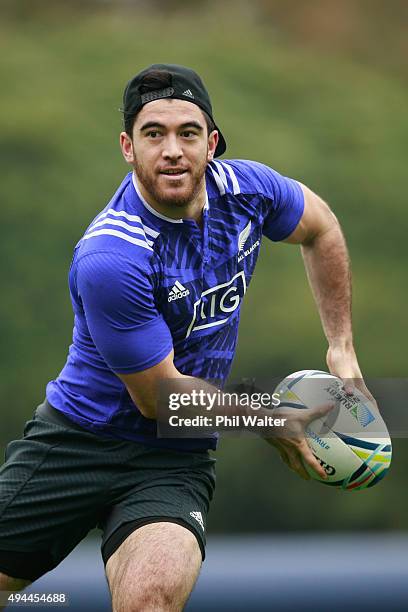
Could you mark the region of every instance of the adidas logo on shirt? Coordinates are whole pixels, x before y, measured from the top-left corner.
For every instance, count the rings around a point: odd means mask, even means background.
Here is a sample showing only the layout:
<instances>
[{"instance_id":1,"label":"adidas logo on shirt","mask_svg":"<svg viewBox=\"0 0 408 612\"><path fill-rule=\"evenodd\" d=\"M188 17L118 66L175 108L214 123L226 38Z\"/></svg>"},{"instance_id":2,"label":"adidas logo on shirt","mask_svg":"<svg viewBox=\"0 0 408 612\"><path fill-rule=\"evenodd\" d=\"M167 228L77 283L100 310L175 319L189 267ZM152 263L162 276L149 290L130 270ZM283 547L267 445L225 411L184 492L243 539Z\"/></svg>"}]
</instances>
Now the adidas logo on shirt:
<instances>
[{"instance_id":1,"label":"adidas logo on shirt","mask_svg":"<svg viewBox=\"0 0 408 612\"><path fill-rule=\"evenodd\" d=\"M176 281L176 282L171 290L168 295L168 302L169 302L188 296L191 292L183 286L179 281Z\"/></svg>"},{"instance_id":2,"label":"adidas logo on shirt","mask_svg":"<svg viewBox=\"0 0 408 612\"><path fill-rule=\"evenodd\" d=\"M192 511L191 513L190 511L190 516L192 516L200 525L203 531L204 531L204 525L202 515L202 513L198 511Z\"/></svg>"},{"instance_id":3,"label":"adidas logo on shirt","mask_svg":"<svg viewBox=\"0 0 408 612\"><path fill-rule=\"evenodd\" d=\"M189 97L193 99L194 99L194 96L190 89L186 89L188 90L184 91L182 95Z\"/></svg>"}]
</instances>

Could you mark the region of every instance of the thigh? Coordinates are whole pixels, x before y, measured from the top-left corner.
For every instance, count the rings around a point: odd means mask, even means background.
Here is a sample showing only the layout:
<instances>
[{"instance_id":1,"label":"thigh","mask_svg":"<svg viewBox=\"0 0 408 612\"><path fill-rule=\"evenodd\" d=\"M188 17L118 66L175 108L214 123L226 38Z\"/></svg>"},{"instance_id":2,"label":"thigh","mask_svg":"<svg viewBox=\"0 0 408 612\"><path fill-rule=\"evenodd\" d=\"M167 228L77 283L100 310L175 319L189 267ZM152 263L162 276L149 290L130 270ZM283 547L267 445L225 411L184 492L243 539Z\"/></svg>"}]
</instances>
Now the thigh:
<instances>
[{"instance_id":1,"label":"thigh","mask_svg":"<svg viewBox=\"0 0 408 612\"><path fill-rule=\"evenodd\" d=\"M182 610L193 588L201 566L201 552L197 540L191 531L175 523L163 522L157 522L143 526L131 533L109 559L106 568L107 576L112 595L113 612L174 612Z\"/></svg>"},{"instance_id":2,"label":"thigh","mask_svg":"<svg viewBox=\"0 0 408 612\"><path fill-rule=\"evenodd\" d=\"M81 436L81 432L73 431L36 417L26 424L23 438L10 443L6 450L6 461L0 470L0 572L15 578L34 580L57 565L98 522L97 508L104 488L101 481L90 469L95 464L92 454Z\"/></svg>"},{"instance_id":3,"label":"thigh","mask_svg":"<svg viewBox=\"0 0 408 612\"><path fill-rule=\"evenodd\" d=\"M106 566L108 560L131 533L145 525L154 523L163 522L176 524L191 532L196 539L204 560L205 553L207 517L215 486L215 461L208 452L186 453L161 449L145 448L144 452L138 452L133 464L128 465L128 478L124 473L117 479L118 484L109 506L109 510L100 526L103 530L102 555Z\"/></svg>"}]
</instances>

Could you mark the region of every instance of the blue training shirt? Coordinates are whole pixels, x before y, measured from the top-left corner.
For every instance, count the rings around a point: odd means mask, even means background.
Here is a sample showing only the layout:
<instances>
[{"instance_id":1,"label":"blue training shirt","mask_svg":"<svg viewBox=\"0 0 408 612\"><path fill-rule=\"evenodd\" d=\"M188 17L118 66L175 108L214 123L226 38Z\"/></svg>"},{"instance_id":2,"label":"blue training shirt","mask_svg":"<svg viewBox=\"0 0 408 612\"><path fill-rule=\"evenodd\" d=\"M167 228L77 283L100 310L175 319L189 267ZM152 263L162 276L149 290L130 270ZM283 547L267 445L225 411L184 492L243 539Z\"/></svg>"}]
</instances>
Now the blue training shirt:
<instances>
[{"instance_id":1,"label":"blue training shirt","mask_svg":"<svg viewBox=\"0 0 408 612\"><path fill-rule=\"evenodd\" d=\"M181 373L224 384L229 373L236 348L241 303L252 278L263 234L274 241L283 240L293 232L302 216L304 206L303 193L298 183L257 162L241 160L211 161L206 172L207 199L203 212L202 229L191 219L175 220L159 214L141 196L133 173L128 174L107 206L93 221L76 247L69 274L69 284L74 313L73 339L65 366L57 378L47 385L47 398L51 405L83 428L105 436L136 441L153 446L186 450L216 448L216 436L199 439L166 439L156 437L156 420L145 418L133 403L125 386L115 373L133 373L149 368L163 360L174 347L174 364Z\"/></svg>"}]
</instances>

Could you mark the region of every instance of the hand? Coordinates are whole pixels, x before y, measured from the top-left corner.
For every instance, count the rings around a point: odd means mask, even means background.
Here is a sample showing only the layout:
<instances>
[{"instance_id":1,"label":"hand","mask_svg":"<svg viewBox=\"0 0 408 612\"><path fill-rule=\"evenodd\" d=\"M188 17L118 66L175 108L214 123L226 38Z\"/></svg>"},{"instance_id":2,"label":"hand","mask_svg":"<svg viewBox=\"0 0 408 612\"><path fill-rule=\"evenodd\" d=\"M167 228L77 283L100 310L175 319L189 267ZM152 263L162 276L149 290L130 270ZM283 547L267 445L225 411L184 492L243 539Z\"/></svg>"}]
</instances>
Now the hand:
<instances>
[{"instance_id":1,"label":"hand","mask_svg":"<svg viewBox=\"0 0 408 612\"><path fill-rule=\"evenodd\" d=\"M356 355L353 347L346 348L337 346L329 346L326 359L330 373L342 379L345 393L352 396L355 388L361 391L366 398L378 409L377 403L365 384L361 371L358 364Z\"/></svg>"},{"instance_id":2,"label":"hand","mask_svg":"<svg viewBox=\"0 0 408 612\"><path fill-rule=\"evenodd\" d=\"M309 480L310 476L305 467L305 463L316 472L320 478L327 479L327 474L315 457L309 445L305 436L305 430L308 424L316 419L326 416L334 407L334 403L331 402L314 408L282 408L278 407L273 409L274 417L287 419L285 426L279 429L279 435L272 437L265 437L266 441L277 449L280 454L281 458L288 467L297 473L305 480Z\"/></svg>"}]
</instances>

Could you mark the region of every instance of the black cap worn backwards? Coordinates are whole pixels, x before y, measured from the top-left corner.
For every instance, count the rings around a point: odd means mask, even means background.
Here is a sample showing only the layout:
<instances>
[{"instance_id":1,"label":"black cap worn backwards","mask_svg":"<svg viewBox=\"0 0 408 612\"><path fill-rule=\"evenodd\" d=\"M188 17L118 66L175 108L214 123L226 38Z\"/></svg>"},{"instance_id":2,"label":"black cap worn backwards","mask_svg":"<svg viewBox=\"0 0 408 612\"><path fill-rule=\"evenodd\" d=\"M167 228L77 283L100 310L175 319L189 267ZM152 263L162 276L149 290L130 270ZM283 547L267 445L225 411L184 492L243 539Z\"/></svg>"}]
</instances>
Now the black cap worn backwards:
<instances>
[{"instance_id":1,"label":"black cap worn backwards","mask_svg":"<svg viewBox=\"0 0 408 612\"><path fill-rule=\"evenodd\" d=\"M187 101L197 105L209 116L214 123L215 128L219 134L219 139L215 153L215 157L222 155L226 149L226 142L221 132L213 119L210 97L201 79L196 72L189 68L183 66L170 64L153 64L133 77L126 86L123 96L123 108L125 127L127 119L132 119L141 109L146 104L157 99L168 98L174 98ZM150 74L164 76L165 87L161 86L156 89L150 85L146 88L146 81Z\"/></svg>"}]
</instances>

